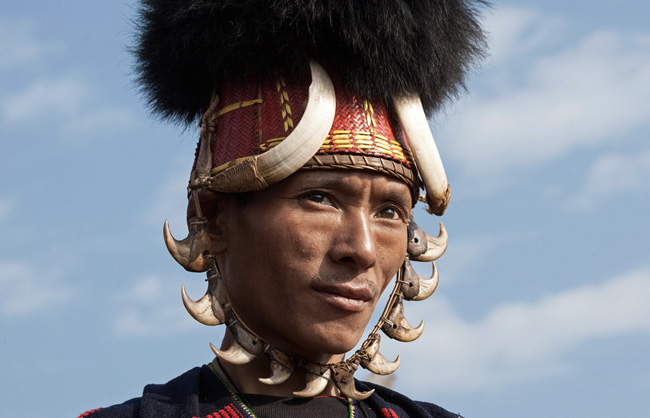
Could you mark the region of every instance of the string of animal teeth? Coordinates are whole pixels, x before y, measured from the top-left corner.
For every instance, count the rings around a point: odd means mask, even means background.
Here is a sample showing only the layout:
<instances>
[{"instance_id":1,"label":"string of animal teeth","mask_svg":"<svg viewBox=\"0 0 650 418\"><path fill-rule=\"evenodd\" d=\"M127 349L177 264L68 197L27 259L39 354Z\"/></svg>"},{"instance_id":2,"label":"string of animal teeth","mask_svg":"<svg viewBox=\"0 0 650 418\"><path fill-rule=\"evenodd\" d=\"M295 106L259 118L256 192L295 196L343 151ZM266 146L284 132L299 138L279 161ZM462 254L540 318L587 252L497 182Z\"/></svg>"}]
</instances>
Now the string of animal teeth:
<instances>
[{"instance_id":1,"label":"string of animal teeth","mask_svg":"<svg viewBox=\"0 0 650 418\"><path fill-rule=\"evenodd\" d=\"M226 289L213 256L204 250L207 232L204 228L205 223L202 219L190 220L190 235L180 242L174 239L165 222L164 235L170 252L187 270L208 265L207 274L208 289L203 297L197 301L191 300L182 285L181 292L184 305L193 318L205 325L225 324L235 340L227 350L221 350L210 344L213 351L221 360L237 365L248 363L263 353L270 363L270 377L259 378L260 382L270 385L283 384L297 369L305 372L306 380L305 389L293 393L299 397L312 397L320 394L331 379L343 395L356 400L362 400L372 395L373 391L359 392L355 386L353 376L359 366L379 375L387 375L396 371L400 363L399 355L392 363L379 352L380 330L389 337L404 342L414 341L422 334L424 326L423 321L416 327L412 327L404 316L403 300L424 300L434 292L438 283L438 271L433 261L443 254L447 245L447 236L443 225L437 238L430 237L419 228L411 217L409 221L408 253L397 275L396 281L386 306L377 324L358 350L347 359L339 363L323 364L308 362L285 353L269 344L257 335L243 323L231 306ZM431 277L426 279L418 275L413 268L409 259L432 262L433 268Z\"/></svg>"}]
</instances>

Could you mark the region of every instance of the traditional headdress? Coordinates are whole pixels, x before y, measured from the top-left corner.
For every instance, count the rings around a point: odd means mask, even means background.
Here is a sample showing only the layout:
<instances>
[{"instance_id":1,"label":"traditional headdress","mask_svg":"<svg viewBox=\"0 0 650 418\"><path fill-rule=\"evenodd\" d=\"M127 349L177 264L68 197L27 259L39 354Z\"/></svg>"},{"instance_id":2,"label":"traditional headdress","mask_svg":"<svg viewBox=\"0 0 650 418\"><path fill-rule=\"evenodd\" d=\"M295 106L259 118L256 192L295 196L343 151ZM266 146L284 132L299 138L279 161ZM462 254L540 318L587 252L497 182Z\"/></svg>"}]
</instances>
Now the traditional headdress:
<instances>
[{"instance_id":1,"label":"traditional headdress","mask_svg":"<svg viewBox=\"0 0 650 418\"><path fill-rule=\"evenodd\" d=\"M400 341L413 341L422 333L423 324L413 329L404 318L402 300L422 300L433 294L439 278L435 265L430 279L419 278L408 260L432 261L443 255L448 241L443 225L437 238L428 236L409 218L408 250L383 315L360 349L342 363L322 365L301 361L269 345L248 328L231 308L211 247L198 193L208 190L231 193L260 190L300 170L336 168L373 170L395 176L410 185L415 199L425 200L432 212L441 216L449 203L449 185L425 115L440 109L446 99L458 95L470 66L484 53L485 41L477 17L478 0L142 0L136 49L138 81L153 110L164 119L187 124L201 120L201 135L190 180L189 237L179 242L173 238L165 221L164 236L170 253L187 271L207 271L208 289L205 296L195 303L182 291L184 305L194 318L207 325L226 324L236 342L224 352L211 345L218 358L241 365L264 353L271 362L271 377L259 380L268 384L281 384L299 367L307 372L306 388L296 396L315 396L323 390L331 378L344 395L361 400L373 392L357 392L352 376L359 365L381 375L395 372L400 361L388 362L379 352L379 330ZM420 196L422 186L427 194Z\"/></svg>"}]
</instances>

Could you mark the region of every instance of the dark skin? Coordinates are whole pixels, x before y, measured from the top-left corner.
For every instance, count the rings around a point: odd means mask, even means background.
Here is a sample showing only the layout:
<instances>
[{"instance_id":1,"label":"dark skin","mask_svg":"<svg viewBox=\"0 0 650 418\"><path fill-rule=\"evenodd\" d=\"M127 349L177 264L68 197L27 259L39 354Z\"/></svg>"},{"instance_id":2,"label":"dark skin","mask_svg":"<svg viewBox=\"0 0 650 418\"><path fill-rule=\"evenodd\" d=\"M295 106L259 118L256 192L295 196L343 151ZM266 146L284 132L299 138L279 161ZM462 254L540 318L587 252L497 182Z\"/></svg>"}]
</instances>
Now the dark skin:
<instances>
[{"instance_id":1,"label":"dark skin","mask_svg":"<svg viewBox=\"0 0 650 418\"><path fill-rule=\"evenodd\" d=\"M243 322L261 337L280 350L313 362L328 363L340 361L359 341L381 295L403 262L407 244L407 223L411 208L411 193L407 185L393 177L368 171L336 170L318 170L299 172L268 188L248 195L244 204L233 196L220 195L210 219L213 248L233 307ZM241 392L288 396L304 387L304 377L297 374L284 384L276 386L262 385L257 379L270 374L265 356L259 356L254 362L243 366L224 365ZM228 348L233 338L226 332L221 348ZM336 395L336 389L331 384L323 394Z\"/></svg>"}]
</instances>

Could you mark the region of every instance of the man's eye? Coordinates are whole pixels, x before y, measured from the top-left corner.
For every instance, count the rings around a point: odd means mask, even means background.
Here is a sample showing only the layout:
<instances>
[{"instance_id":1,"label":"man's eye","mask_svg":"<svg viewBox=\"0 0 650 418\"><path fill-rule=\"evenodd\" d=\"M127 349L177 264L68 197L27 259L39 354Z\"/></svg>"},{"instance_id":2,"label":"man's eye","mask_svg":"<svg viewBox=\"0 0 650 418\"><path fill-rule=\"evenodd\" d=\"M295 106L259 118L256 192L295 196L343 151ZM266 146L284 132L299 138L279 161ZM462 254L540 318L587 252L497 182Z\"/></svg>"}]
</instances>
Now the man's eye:
<instances>
[{"instance_id":1,"label":"man's eye","mask_svg":"<svg viewBox=\"0 0 650 418\"><path fill-rule=\"evenodd\" d=\"M304 198L309 201L321 204L331 204L330 200L325 193L319 192L311 192L304 195Z\"/></svg>"},{"instance_id":2,"label":"man's eye","mask_svg":"<svg viewBox=\"0 0 650 418\"><path fill-rule=\"evenodd\" d=\"M386 219L400 219L401 217L401 212L397 209L393 207L388 207L381 209L379 212L378 217Z\"/></svg>"}]
</instances>

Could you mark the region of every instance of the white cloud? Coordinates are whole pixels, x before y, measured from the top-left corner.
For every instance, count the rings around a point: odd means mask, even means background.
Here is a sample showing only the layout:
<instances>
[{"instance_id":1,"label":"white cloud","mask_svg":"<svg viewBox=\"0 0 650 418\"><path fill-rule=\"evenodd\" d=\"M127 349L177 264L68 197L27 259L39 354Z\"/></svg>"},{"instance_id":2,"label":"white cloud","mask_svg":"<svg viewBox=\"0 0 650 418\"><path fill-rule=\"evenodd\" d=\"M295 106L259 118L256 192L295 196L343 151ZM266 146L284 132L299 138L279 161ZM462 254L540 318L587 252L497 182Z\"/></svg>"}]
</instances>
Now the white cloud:
<instances>
[{"instance_id":1,"label":"white cloud","mask_svg":"<svg viewBox=\"0 0 650 418\"><path fill-rule=\"evenodd\" d=\"M34 127L49 126L49 132L58 130L68 139L92 137L91 133L104 132L108 130L123 129L134 124L134 118L128 110L98 102L98 95L94 88L74 74L58 78L44 78L31 80L29 85L13 85L14 92L5 92L0 99L0 120L7 124L21 124ZM37 24L27 20L11 20L0 17L0 69L16 71L15 67L30 65L41 73L44 67L33 64L45 57L63 51L62 45L53 41L37 39L36 32ZM12 78L9 72L5 77Z\"/></svg>"},{"instance_id":2,"label":"white cloud","mask_svg":"<svg viewBox=\"0 0 650 418\"><path fill-rule=\"evenodd\" d=\"M160 277L151 275L153 276L146 276L137 280L129 290L118 296L118 299L130 302L135 302L142 303L140 302L154 303L160 300L163 295L161 279Z\"/></svg>"},{"instance_id":3,"label":"white cloud","mask_svg":"<svg viewBox=\"0 0 650 418\"><path fill-rule=\"evenodd\" d=\"M54 306L63 304L71 299L75 294L74 290L63 285L57 283L57 278L46 272L41 271L23 262L11 261L0 261L0 314L8 317L12 316L27 315L42 311L48 311Z\"/></svg>"},{"instance_id":4,"label":"white cloud","mask_svg":"<svg viewBox=\"0 0 650 418\"><path fill-rule=\"evenodd\" d=\"M497 41L505 42L505 46L496 45L497 60L482 81L492 92L481 95L476 90L460 107L457 115L450 116L444 136L455 139L448 144L448 155L464 166L467 172L480 178L488 174L501 174L506 170L538 165L565 155L578 149L600 145L609 140L615 140L635 128L646 125L650 119L650 108L646 99L650 96L650 34L636 34L608 31L596 32L578 42L565 42L564 48L541 48L529 52L541 43L534 34L539 27L553 27L557 19L550 18L543 22L538 14L523 20L528 26L514 20L531 13L506 10L492 30L498 33L507 33L509 37L497 36ZM500 52L503 48L511 53Z\"/></svg>"},{"instance_id":5,"label":"white cloud","mask_svg":"<svg viewBox=\"0 0 650 418\"><path fill-rule=\"evenodd\" d=\"M62 131L67 134L76 135L85 134L95 132L105 132L116 128L123 129L129 126L134 126L134 121L132 116L128 109L106 106L86 112L82 112L78 117L68 119L62 127Z\"/></svg>"},{"instance_id":6,"label":"white cloud","mask_svg":"<svg viewBox=\"0 0 650 418\"><path fill-rule=\"evenodd\" d=\"M42 80L34 83L24 91L5 98L0 103L4 120L9 123L20 123L32 120L39 122L54 116L62 116L73 117L79 113L83 104L88 98L89 89L85 84L73 78L69 77L57 80Z\"/></svg>"},{"instance_id":7,"label":"white cloud","mask_svg":"<svg viewBox=\"0 0 650 418\"><path fill-rule=\"evenodd\" d=\"M161 336L179 333L195 328L196 324L183 307L180 296L180 289L170 293L172 280L166 280L158 276L147 276L135 280L132 288L117 296L117 303L122 305L121 310L117 313L113 328L116 335L123 337Z\"/></svg>"},{"instance_id":8,"label":"white cloud","mask_svg":"<svg viewBox=\"0 0 650 418\"><path fill-rule=\"evenodd\" d=\"M562 19L548 16L534 10L517 8L499 8L498 10L488 13L485 25L489 34L490 54L488 65L494 67L507 64L512 57L532 52L541 47L550 45L558 41L562 35L566 24Z\"/></svg>"},{"instance_id":9,"label":"white cloud","mask_svg":"<svg viewBox=\"0 0 650 418\"><path fill-rule=\"evenodd\" d=\"M468 273L474 267L481 264L486 258L491 256L495 248L499 248L499 244L503 242L504 237L492 236L466 236L454 240L452 245L449 246L445 253L443 258L436 262L439 267L441 275L444 275L444 279L446 283L453 283L458 281L473 280ZM424 269L421 265L426 263L414 263L416 270L421 274L428 277L430 269L427 264L426 273L419 271Z\"/></svg>"},{"instance_id":10,"label":"white cloud","mask_svg":"<svg viewBox=\"0 0 650 418\"><path fill-rule=\"evenodd\" d=\"M35 126L41 126L46 123L51 126L56 127L68 137L73 136L88 138L92 132L104 132L108 130L123 129L133 124L133 116L125 109L109 106L101 103L97 104L94 89L85 82L75 77L68 76L59 79L35 81L28 87L22 91L6 97L0 101L0 114L7 124L29 124Z\"/></svg>"},{"instance_id":11,"label":"white cloud","mask_svg":"<svg viewBox=\"0 0 650 418\"><path fill-rule=\"evenodd\" d=\"M650 333L650 269L640 269L599 284L572 289L545 297L534 303L510 303L495 308L479 321L469 322L460 318L444 300L433 299L426 312L427 324L424 334L415 344L399 345L398 349L405 358L421 359L423 350L431 354L425 365L416 361L404 362L399 374L409 375L407 392L425 395L424 389L440 392L490 392L506 385L571 371L571 366L563 357L579 346L603 338L612 338L626 334ZM408 317L420 317L423 307L412 304L406 307Z\"/></svg>"},{"instance_id":12,"label":"white cloud","mask_svg":"<svg viewBox=\"0 0 650 418\"><path fill-rule=\"evenodd\" d=\"M133 307L123 310L118 314L114 324L114 331L117 336L122 337L166 336L175 334L193 329L196 325L188 314L183 315L183 309L179 302L173 307L158 307L152 310L146 310Z\"/></svg>"},{"instance_id":13,"label":"white cloud","mask_svg":"<svg viewBox=\"0 0 650 418\"><path fill-rule=\"evenodd\" d=\"M591 209L604 201L609 201L624 192L647 192L650 188L650 150L639 154L629 155L618 154L602 156L591 166L586 176L586 180L582 190L567 201L566 207L571 210L583 211Z\"/></svg>"},{"instance_id":14,"label":"white cloud","mask_svg":"<svg viewBox=\"0 0 650 418\"><path fill-rule=\"evenodd\" d=\"M38 40L35 34L36 24L33 22L25 20L16 20L0 17L0 69L15 66L31 63L49 55L59 53L64 50L63 44L49 40Z\"/></svg>"},{"instance_id":15,"label":"white cloud","mask_svg":"<svg viewBox=\"0 0 650 418\"><path fill-rule=\"evenodd\" d=\"M469 234L458 236L452 234L449 245L443 257L435 262L442 279L446 285L463 282L481 282L485 276L484 269L475 268L484 264L488 260L495 257L495 253L501 253L510 247L537 239L539 232L532 226L526 230L513 232L505 231L494 232L489 235L481 235ZM431 273L431 263L412 263L418 273L424 277L428 277ZM421 225L430 235L437 235L438 231L432 226L433 222L425 218Z\"/></svg>"}]
</instances>

